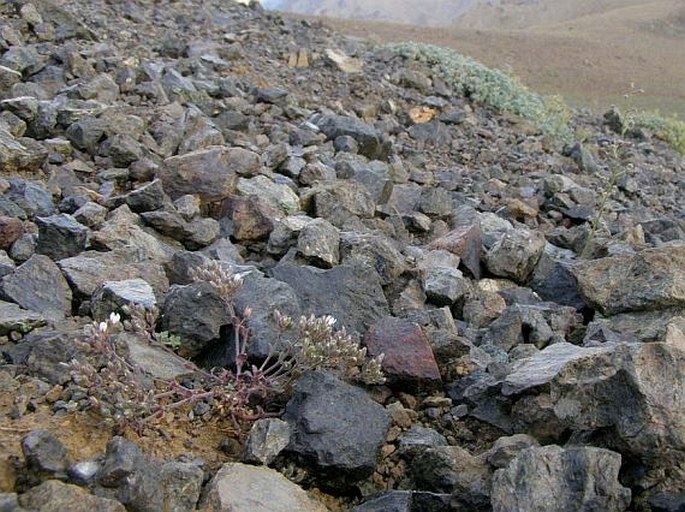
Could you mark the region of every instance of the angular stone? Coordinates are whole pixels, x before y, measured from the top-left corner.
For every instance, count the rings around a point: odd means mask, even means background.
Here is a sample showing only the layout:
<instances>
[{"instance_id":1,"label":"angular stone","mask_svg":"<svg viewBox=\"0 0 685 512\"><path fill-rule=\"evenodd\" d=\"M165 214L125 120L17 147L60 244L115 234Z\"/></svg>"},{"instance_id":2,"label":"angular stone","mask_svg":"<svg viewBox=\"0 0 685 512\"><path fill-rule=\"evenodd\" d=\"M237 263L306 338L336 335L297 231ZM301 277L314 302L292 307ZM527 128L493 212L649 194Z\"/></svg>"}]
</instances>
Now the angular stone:
<instances>
[{"instance_id":1,"label":"angular stone","mask_svg":"<svg viewBox=\"0 0 685 512\"><path fill-rule=\"evenodd\" d=\"M421 511L440 512L446 512L450 510L452 496L448 494L441 494L418 491L406 491L392 490L373 496L362 504L353 508L351 512L417 512Z\"/></svg>"},{"instance_id":2,"label":"angular stone","mask_svg":"<svg viewBox=\"0 0 685 512\"><path fill-rule=\"evenodd\" d=\"M36 312L51 320L63 319L66 315L71 313L71 306L72 292L65 278L57 265L45 255L35 255L18 267L15 272L4 277L1 285L3 295L26 309Z\"/></svg>"},{"instance_id":3,"label":"angular stone","mask_svg":"<svg viewBox=\"0 0 685 512\"><path fill-rule=\"evenodd\" d=\"M126 512L124 505L112 499L94 496L84 489L78 486L64 483L57 480L48 480L19 496L18 500L20 505L28 510L39 510L43 512L60 512L67 510L74 512L91 512L95 510L99 512Z\"/></svg>"},{"instance_id":4,"label":"angular stone","mask_svg":"<svg viewBox=\"0 0 685 512\"><path fill-rule=\"evenodd\" d=\"M165 300L162 312L162 329L182 337L182 344L179 351L184 357L194 357L204 350L212 340L219 338L221 327L229 323L230 319L224 302L212 284L205 282L198 282L184 286L176 285L172 286Z\"/></svg>"},{"instance_id":5,"label":"angular stone","mask_svg":"<svg viewBox=\"0 0 685 512\"><path fill-rule=\"evenodd\" d=\"M113 251L103 252L87 251L77 256L58 261L58 265L70 283L78 294L88 297L92 296L99 287L108 281L119 281L130 279L141 278L150 284L155 291L155 295L161 299L169 289L169 282L160 263L141 258L125 249L118 249Z\"/></svg>"},{"instance_id":6,"label":"angular stone","mask_svg":"<svg viewBox=\"0 0 685 512\"><path fill-rule=\"evenodd\" d=\"M355 264L367 268L373 268L379 275L383 286L389 285L407 270L404 257L397 248L395 242L391 239L382 235L346 231L341 233L340 255L344 264Z\"/></svg>"},{"instance_id":7,"label":"angular stone","mask_svg":"<svg viewBox=\"0 0 685 512\"><path fill-rule=\"evenodd\" d=\"M315 265L325 268L330 268L338 264L340 259L340 234L338 229L330 223L324 219L314 219L303 227L297 239L297 249L299 254L310 261Z\"/></svg>"},{"instance_id":8,"label":"angular stone","mask_svg":"<svg viewBox=\"0 0 685 512\"><path fill-rule=\"evenodd\" d=\"M283 216L279 209L258 196L253 195L251 196L237 198L233 201L232 208L233 234L234 238L239 241L254 241L266 239L274 228L275 220Z\"/></svg>"},{"instance_id":9,"label":"angular stone","mask_svg":"<svg viewBox=\"0 0 685 512\"><path fill-rule=\"evenodd\" d=\"M293 483L280 473L269 468L252 466L238 463L227 463L220 469L209 483L204 496L200 504L200 510L209 510L220 512L325 512L329 509L310 496L300 487Z\"/></svg>"},{"instance_id":10,"label":"angular stone","mask_svg":"<svg viewBox=\"0 0 685 512\"><path fill-rule=\"evenodd\" d=\"M341 381L328 373L318 372L309 372L297 381L292 397L286 406L284 419L291 425L292 435L288 451L313 469L312 473L325 488L344 490L371 475L375 469L379 452L391 423L390 416L384 408L375 402L362 390Z\"/></svg>"},{"instance_id":11,"label":"angular stone","mask_svg":"<svg viewBox=\"0 0 685 512\"><path fill-rule=\"evenodd\" d=\"M212 147L207 149L201 149L183 155L167 158L158 174L168 195L174 199L186 194L197 194L203 203L208 203L221 201L235 192L239 175L253 175L261 168L261 161L259 155L241 148Z\"/></svg>"},{"instance_id":12,"label":"angular stone","mask_svg":"<svg viewBox=\"0 0 685 512\"><path fill-rule=\"evenodd\" d=\"M237 193L244 196L255 195L266 202L276 206L286 215L293 214L300 210L300 201L296 193L288 186L284 184L278 184L266 176L260 175L249 179L243 178L239 178L237 186Z\"/></svg>"},{"instance_id":13,"label":"angular stone","mask_svg":"<svg viewBox=\"0 0 685 512\"><path fill-rule=\"evenodd\" d=\"M105 221L108 211L105 207L93 202L89 201L78 208L73 214L74 219L81 224L90 228L97 228Z\"/></svg>"},{"instance_id":14,"label":"angular stone","mask_svg":"<svg viewBox=\"0 0 685 512\"><path fill-rule=\"evenodd\" d=\"M85 250L88 241L89 229L85 226L81 224L72 216L68 214L59 214L48 217L36 217L36 223L39 229L38 242L36 248L36 253L46 255L56 261L74 256Z\"/></svg>"},{"instance_id":15,"label":"angular stone","mask_svg":"<svg viewBox=\"0 0 685 512\"><path fill-rule=\"evenodd\" d=\"M562 371L567 365L574 364L586 359L591 360L596 357L600 357L604 354L611 354L614 349L612 346L585 348L567 343L556 343L548 347L531 357L522 359L515 364L514 369L505 379L502 388L502 393L507 396L517 394L531 389L549 385Z\"/></svg>"},{"instance_id":16,"label":"angular stone","mask_svg":"<svg viewBox=\"0 0 685 512\"><path fill-rule=\"evenodd\" d=\"M11 246L24 232L24 228L23 223L19 219L2 215L0 218L0 250L8 250Z\"/></svg>"},{"instance_id":17,"label":"angular stone","mask_svg":"<svg viewBox=\"0 0 685 512\"><path fill-rule=\"evenodd\" d=\"M40 327L46 324L46 319L41 314L20 308L17 304L0 301L0 336L5 336L12 332L18 332L24 334L31 332L35 328Z\"/></svg>"},{"instance_id":18,"label":"angular stone","mask_svg":"<svg viewBox=\"0 0 685 512\"><path fill-rule=\"evenodd\" d=\"M650 468L679 468L685 461L685 417L682 413L685 407L685 351L675 346L661 343L619 343L593 349L581 349L588 355L563 366L551 383L550 394L555 415L569 428L583 432L591 430L612 432L605 441L607 447L619 450L625 455L638 458ZM682 481L685 476L682 470L674 469L672 479Z\"/></svg>"},{"instance_id":19,"label":"angular stone","mask_svg":"<svg viewBox=\"0 0 685 512\"><path fill-rule=\"evenodd\" d=\"M319 316L331 315L339 321L338 326L343 326L350 332L363 333L375 322L388 314L388 305L382 290L378 275L374 270L353 265L341 265L329 270L318 269L310 266L300 266L290 263L283 263L273 268L273 277L292 286L300 301L303 313Z\"/></svg>"},{"instance_id":20,"label":"angular stone","mask_svg":"<svg viewBox=\"0 0 685 512\"><path fill-rule=\"evenodd\" d=\"M174 252L182 247L180 244L168 239L163 239L154 235L155 231L149 232L143 229L141 218L130 210L127 205L123 205L111 212L106 222L102 224L99 230L93 233L91 237L91 243L94 248L112 251L117 250L125 250L135 254L140 259L147 259L160 262L166 262L172 257Z\"/></svg>"},{"instance_id":21,"label":"angular stone","mask_svg":"<svg viewBox=\"0 0 685 512\"><path fill-rule=\"evenodd\" d=\"M439 306L451 306L465 295L471 289L471 284L458 269L460 262L460 258L447 250L429 250L417 257L416 268L419 274L423 291L431 302Z\"/></svg>"},{"instance_id":22,"label":"angular stone","mask_svg":"<svg viewBox=\"0 0 685 512\"><path fill-rule=\"evenodd\" d=\"M117 499L129 509L144 512L156 512L164 510L190 511L195 510L201 493L204 471L195 464L185 462L173 461L164 462L152 459L144 458L127 478L122 481L117 490Z\"/></svg>"},{"instance_id":23,"label":"angular stone","mask_svg":"<svg viewBox=\"0 0 685 512\"><path fill-rule=\"evenodd\" d=\"M621 512L627 509L631 500L631 490L620 485L618 478L621 462L621 455L608 450L591 447L582 447L565 449L552 445L543 447L526 449L513 460L506 469L500 469L495 473L492 486L492 504L494 512L508 512L514 510L522 512L535 512L545 510L553 510L561 512L596 511Z\"/></svg>"},{"instance_id":24,"label":"angular stone","mask_svg":"<svg viewBox=\"0 0 685 512\"><path fill-rule=\"evenodd\" d=\"M580 262L573 266L572 271L578 281L581 293L588 305L598 310L605 315L613 315L624 312L662 309L670 307L685 308L685 244L675 244L652 249L646 249L634 255L622 255Z\"/></svg>"},{"instance_id":25,"label":"angular stone","mask_svg":"<svg viewBox=\"0 0 685 512\"><path fill-rule=\"evenodd\" d=\"M251 315L245 320L245 324L250 330L252 334L252 340L248 348L249 355L258 359L263 359L279 349L279 342L282 335L276 324L273 311L277 310L286 315L296 318L301 314L300 305L296 293L290 285L276 279L265 278L255 273L245 277L243 285L236 294L234 301L235 307L238 313L242 313L248 307L252 309Z\"/></svg>"},{"instance_id":26,"label":"angular stone","mask_svg":"<svg viewBox=\"0 0 685 512\"><path fill-rule=\"evenodd\" d=\"M467 504L475 508L486 504L488 500L488 487L491 474L487 464L480 458L473 456L465 449L455 446L437 446L419 450L409 463L411 474L415 482L415 486L420 490L432 492L451 494L467 500Z\"/></svg>"},{"instance_id":27,"label":"angular stone","mask_svg":"<svg viewBox=\"0 0 685 512\"><path fill-rule=\"evenodd\" d=\"M156 179L124 195L113 199L113 202L115 207L121 204L127 204L131 211L138 213L157 210L163 206L169 199L164 191L161 180Z\"/></svg>"},{"instance_id":28,"label":"angular stone","mask_svg":"<svg viewBox=\"0 0 685 512\"><path fill-rule=\"evenodd\" d=\"M143 305L146 309L150 309L156 306L156 298L152 287L142 278L133 279L118 281L106 281L94 294L91 300L91 309L93 317L96 321L102 321L107 319L111 313L121 313L124 306Z\"/></svg>"},{"instance_id":29,"label":"angular stone","mask_svg":"<svg viewBox=\"0 0 685 512\"><path fill-rule=\"evenodd\" d=\"M542 254L546 243L544 235L540 232L521 229L505 232L498 242L494 244L486 255L486 264L489 271L496 276L508 278L523 284L534 269Z\"/></svg>"},{"instance_id":30,"label":"angular stone","mask_svg":"<svg viewBox=\"0 0 685 512\"><path fill-rule=\"evenodd\" d=\"M169 381L185 377L190 377L192 373L182 359L158 346L153 345L145 337L131 333L124 332L117 335L117 342L124 346L132 361L142 368L147 375L162 381Z\"/></svg>"},{"instance_id":31,"label":"angular stone","mask_svg":"<svg viewBox=\"0 0 685 512\"><path fill-rule=\"evenodd\" d=\"M490 324L484 336L481 343L499 347L507 352L517 345L522 344L532 344L541 349L548 345L564 341L573 329L580 324L580 319L574 308L557 305L555 302L528 305L522 304L515 304L506 308L499 317Z\"/></svg>"},{"instance_id":32,"label":"angular stone","mask_svg":"<svg viewBox=\"0 0 685 512\"><path fill-rule=\"evenodd\" d=\"M373 161L368 164L354 173L353 179L358 182L364 185L370 193L375 203L379 205L387 203L392 194L393 188L393 183L390 168L386 163L378 161Z\"/></svg>"},{"instance_id":33,"label":"angular stone","mask_svg":"<svg viewBox=\"0 0 685 512\"><path fill-rule=\"evenodd\" d=\"M372 160L386 160L389 153L390 147L389 141L385 140L380 132L371 126L356 118L334 115L317 114L311 120L329 139L333 140L340 136L351 136L359 143L359 153Z\"/></svg>"},{"instance_id":34,"label":"angular stone","mask_svg":"<svg viewBox=\"0 0 685 512\"><path fill-rule=\"evenodd\" d=\"M288 445L290 441L290 427L287 422L276 418L265 418L256 421L253 425L246 443L243 460L248 463L252 463L262 465L270 465L276 458Z\"/></svg>"},{"instance_id":35,"label":"angular stone","mask_svg":"<svg viewBox=\"0 0 685 512\"><path fill-rule=\"evenodd\" d=\"M571 264L559 260L548 254L546 249L539 261L531 277L529 285L531 289L537 293L543 300L556 302L558 304L574 307L579 310L583 308L585 304L580 294L578 283L571 270Z\"/></svg>"},{"instance_id":36,"label":"angular stone","mask_svg":"<svg viewBox=\"0 0 685 512\"><path fill-rule=\"evenodd\" d=\"M26 461L29 471L39 474L43 477L64 477L66 471L70 464L67 450L60 440L50 431L42 429L38 429L32 431L21 439L22 452Z\"/></svg>"},{"instance_id":37,"label":"angular stone","mask_svg":"<svg viewBox=\"0 0 685 512\"><path fill-rule=\"evenodd\" d=\"M364 342L371 356L385 355L382 365L384 373L388 380L388 384L393 387L414 389L418 387L429 387L441 385L441 376L428 339L419 326L407 320L390 317L386 317L373 325L367 332L364 338Z\"/></svg>"},{"instance_id":38,"label":"angular stone","mask_svg":"<svg viewBox=\"0 0 685 512\"><path fill-rule=\"evenodd\" d=\"M334 182L323 183L314 188L313 195L313 200L315 215L324 218L337 227L342 228L351 217L372 218L375 212L375 203L371 195L363 185L348 181L339 180Z\"/></svg>"},{"instance_id":39,"label":"angular stone","mask_svg":"<svg viewBox=\"0 0 685 512\"><path fill-rule=\"evenodd\" d=\"M512 460L523 450L533 447L539 447L540 445L536 439L526 434L515 434L517 435L499 438L489 450L485 454L486 459L489 464L496 468L506 468Z\"/></svg>"},{"instance_id":40,"label":"angular stone","mask_svg":"<svg viewBox=\"0 0 685 512\"><path fill-rule=\"evenodd\" d=\"M10 188L5 195L31 217L38 215L41 216L51 216L55 210L51 193L47 190L43 184L21 179L13 178L9 178ZM1 147L2 143L0 141L0 151L2 151ZM7 168L5 172L11 172Z\"/></svg>"},{"instance_id":41,"label":"angular stone","mask_svg":"<svg viewBox=\"0 0 685 512\"><path fill-rule=\"evenodd\" d=\"M428 246L429 249L437 249L446 250L454 254L459 257L462 263L469 271L474 278L479 279L481 274L480 266L482 250L481 231L479 224L472 224L459 227L432 242Z\"/></svg>"},{"instance_id":42,"label":"angular stone","mask_svg":"<svg viewBox=\"0 0 685 512\"><path fill-rule=\"evenodd\" d=\"M134 473L140 466L145 456L138 445L120 436L116 436L107 443L105 456L101 467L97 475L97 480L100 485L111 488L118 487L127 480L131 478Z\"/></svg>"}]
</instances>

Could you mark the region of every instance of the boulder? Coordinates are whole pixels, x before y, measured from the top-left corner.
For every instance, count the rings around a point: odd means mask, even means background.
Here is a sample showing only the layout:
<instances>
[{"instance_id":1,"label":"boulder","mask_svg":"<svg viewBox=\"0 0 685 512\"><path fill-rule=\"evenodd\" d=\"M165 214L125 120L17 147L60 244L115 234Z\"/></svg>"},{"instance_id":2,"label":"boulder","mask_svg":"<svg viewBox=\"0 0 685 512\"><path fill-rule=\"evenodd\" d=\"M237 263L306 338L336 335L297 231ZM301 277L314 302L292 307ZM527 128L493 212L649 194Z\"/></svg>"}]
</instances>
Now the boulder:
<instances>
[{"instance_id":1,"label":"boulder","mask_svg":"<svg viewBox=\"0 0 685 512\"><path fill-rule=\"evenodd\" d=\"M663 247L643 250L636 254L622 255L580 262L573 266L572 271L576 278L582 295L589 306L598 310L605 315L613 315L624 312L662 309L670 307L685 308L685 243L675 243Z\"/></svg>"},{"instance_id":2,"label":"boulder","mask_svg":"<svg viewBox=\"0 0 685 512\"><path fill-rule=\"evenodd\" d=\"M621 512L627 509L631 501L631 491L619 483L618 476L621 465L621 456L608 450L590 447L582 447L565 449L552 445L525 449L504 469L496 470L492 484L492 506L494 512L540 512L552 510L563 512L596 511Z\"/></svg>"},{"instance_id":3,"label":"boulder","mask_svg":"<svg viewBox=\"0 0 685 512\"><path fill-rule=\"evenodd\" d=\"M390 416L384 408L375 402L362 390L344 382L327 373L319 372L308 372L296 383L292 397L286 406L284 419L291 425L291 440L287 450L303 464L310 468L313 476L317 479L322 487L340 491L348 490L354 484L372 475L376 466L379 452L391 423Z\"/></svg>"},{"instance_id":4,"label":"boulder","mask_svg":"<svg viewBox=\"0 0 685 512\"><path fill-rule=\"evenodd\" d=\"M72 293L68 283L57 265L48 256L34 255L21 265L12 273L5 276L0 285L3 295L24 308L40 314L46 318L53 320L63 319L67 315L71 314L72 300Z\"/></svg>"},{"instance_id":5,"label":"boulder","mask_svg":"<svg viewBox=\"0 0 685 512\"><path fill-rule=\"evenodd\" d=\"M343 326L350 332L363 333L371 325L388 313L388 305L382 290L379 276L374 270L354 265L341 265L329 270L325 270L307 266L301 266L290 263L281 263L272 270L274 278L289 284L295 291L305 314L313 314L317 316L331 315L338 320L338 325Z\"/></svg>"}]
</instances>

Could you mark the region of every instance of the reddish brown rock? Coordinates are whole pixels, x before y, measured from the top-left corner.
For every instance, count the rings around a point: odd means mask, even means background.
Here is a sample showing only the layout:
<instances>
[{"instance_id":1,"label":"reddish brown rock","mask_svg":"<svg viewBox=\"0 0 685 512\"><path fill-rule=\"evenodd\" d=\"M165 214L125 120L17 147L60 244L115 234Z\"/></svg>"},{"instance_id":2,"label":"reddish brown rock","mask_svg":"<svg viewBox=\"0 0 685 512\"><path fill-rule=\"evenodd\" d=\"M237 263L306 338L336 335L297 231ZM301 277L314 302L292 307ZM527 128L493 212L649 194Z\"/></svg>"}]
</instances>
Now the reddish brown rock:
<instances>
[{"instance_id":1,"label":"reddish brown rock","mask_svg":"<svg viewBox=\"0 0 685 512\"><path fill-rule=\"evenodd\" d=\"M0 249L4 250L8 250L11 246L24 232L24 227L22 221L14 217L0 216Z\"/></svg>"},{"instance_id":2,"label":"reddish brown rock","mask_svg":"<svg viewBox=\"0 0 685 512\"><path fill-rule=\"evenodd\" d=\"M427 337L419 326L407 320L393 317L385 317L373 325L367 332L365 338L365 343L371 356L375 356L382 353L385 355L383 362L383 369L388 380L390 386L402 388L432 387L441 384L441 376L434 355Z\"/></svg>"}]
</instances>

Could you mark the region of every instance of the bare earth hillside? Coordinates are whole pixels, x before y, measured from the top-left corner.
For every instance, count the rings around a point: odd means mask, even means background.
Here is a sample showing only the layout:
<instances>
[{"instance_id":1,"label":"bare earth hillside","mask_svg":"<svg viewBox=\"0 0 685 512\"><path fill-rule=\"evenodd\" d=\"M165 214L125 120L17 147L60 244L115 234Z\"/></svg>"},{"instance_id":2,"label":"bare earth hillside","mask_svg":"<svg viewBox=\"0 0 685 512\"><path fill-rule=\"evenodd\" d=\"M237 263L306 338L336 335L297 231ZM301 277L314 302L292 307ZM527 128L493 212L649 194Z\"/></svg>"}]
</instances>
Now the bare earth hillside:
<instances>
[{"instance_id":1,"label":"bare earth hillside","mask_svg":"<svg viewBox=\"0 0 685 512\"><path fill-rule=\"evenodd\" d=\"M527 85L544 93L562 95L573 104L603 110L612 104L621 104L624 94L634 85L645 92L633 100L636 107L659 110L663 113L685 115L685 88L681 79L685 74L682 57L685 53L685 7L682 2L671 0L653 2L639 1L619 1L593 2L579 0L575 2L546 2L514 6L504 2L498 7L477 6L463 16L456 27L425 27L355 20L327 19L336 28L351 35L371 38L381 42L411 40L452 47L489 65L513 72ZM299 8L305 4L294 0L283 4ZM346 14L340 10L328 9L328 15ZM320 13L327 2L318 2ZM336 2L336 5L349 6L351 2ZM408 14L412 9L395 9Z\"/></svg>"}]
</instances>

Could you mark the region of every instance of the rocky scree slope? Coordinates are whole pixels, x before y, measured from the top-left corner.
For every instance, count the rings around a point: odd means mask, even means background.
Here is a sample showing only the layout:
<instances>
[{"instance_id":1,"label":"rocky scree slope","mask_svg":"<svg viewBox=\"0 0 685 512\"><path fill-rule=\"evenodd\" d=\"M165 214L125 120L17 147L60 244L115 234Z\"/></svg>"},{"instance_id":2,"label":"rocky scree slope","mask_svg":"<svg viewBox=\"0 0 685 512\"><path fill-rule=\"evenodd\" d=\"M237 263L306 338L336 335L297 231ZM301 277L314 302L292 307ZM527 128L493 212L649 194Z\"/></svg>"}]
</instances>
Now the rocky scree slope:
<instances>
[{"instance_id":1,"label":"rocky scree slope","mask_svg":"<svg viewBox=\"0 0 685 512\"><path fill-rule=\"evenodd\" d=\"M0 503L7 510L322 510L334 506L357 510L680 510L685 490L685 282L684 171L682 157L645 130L622 130L621 117L577 115L572 121L578 142L561 148L530 123L457 94L436 68L314 25L227 1L31 2L0 0L0 261L3 451ZM385 386L359 387L326 372L308 372L296 383L280 415L247 425L246 436L200 447L193 437L222 419L210 404L199 402L140 435L113 436L102 453L86 456L67 441L70 429L42 428L23 434L19 426L47 409L53 418L83 419L90 399L63 363L83 356L76 341L82 328L132 304L161 311L156 329L179 337L178 351L207 368L232 365L230 317L212 285L192 281L192 272L211 260L244 277L234 300L237 312L252 307L250 356L258 361L275 347L279 336L272 313L332 315L375 354L384 353ZM187 367L134 333L120 333L116 342L149 377L193 383ZM181 436L188 453L153 457L141 448L154 435L169 443ZM211 462L193 452L220 454Z\"/></svg>"}]
</instances>

